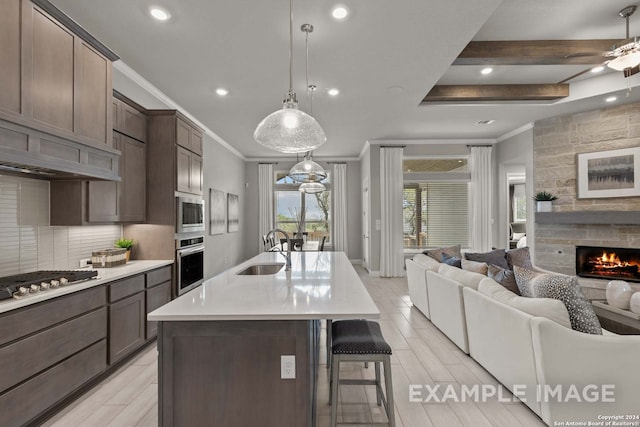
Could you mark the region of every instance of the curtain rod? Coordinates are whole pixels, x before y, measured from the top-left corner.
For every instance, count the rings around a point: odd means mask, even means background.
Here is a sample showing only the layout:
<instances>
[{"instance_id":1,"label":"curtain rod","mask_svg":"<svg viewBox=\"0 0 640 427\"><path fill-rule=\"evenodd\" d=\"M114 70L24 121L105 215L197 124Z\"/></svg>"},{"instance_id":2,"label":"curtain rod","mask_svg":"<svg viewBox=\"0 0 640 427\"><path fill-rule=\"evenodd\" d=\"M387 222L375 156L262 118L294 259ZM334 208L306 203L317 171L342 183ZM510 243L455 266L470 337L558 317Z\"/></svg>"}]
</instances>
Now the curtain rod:
<instances>
[{"instance_id":1,"label":"curtain rod","mask_svg":"<svg viewBox=\"0 0 640 427\"><path fill-rule=\"evenodd\" d=\"M479 144L475 145L466 145L467 148L476 147L493 147L493 144Z\"/></svg>"},{"instance_id":2,"label":"curtain rod","mask_svg":"<svg viewBox=\"0 0 640 427\"><path fill-rule=\"evenodd\" d=\"M333 161L328 161L324 163L329 164L345 164L346 166L347 162Z\"/></svg>"},{"instance_id":3,"label":"curtain rod","mask_svg":"<svg viewBox=\"0 0 640 427\"><path fill-rule=\"evenodd\" d=\"M261 164L276 164L277 166L278 162L258 162L259 166Z\"/></svg>"},{"instance_id":4,"label":"curtain rod","mask_svg":"<svg viewBox=\"0 0 640 427\"><path fill-rule=\"evenodd\" d=\"M378 147L383 148L406 148L406 145L381 145Z\"/></svg>"}]
</instances>

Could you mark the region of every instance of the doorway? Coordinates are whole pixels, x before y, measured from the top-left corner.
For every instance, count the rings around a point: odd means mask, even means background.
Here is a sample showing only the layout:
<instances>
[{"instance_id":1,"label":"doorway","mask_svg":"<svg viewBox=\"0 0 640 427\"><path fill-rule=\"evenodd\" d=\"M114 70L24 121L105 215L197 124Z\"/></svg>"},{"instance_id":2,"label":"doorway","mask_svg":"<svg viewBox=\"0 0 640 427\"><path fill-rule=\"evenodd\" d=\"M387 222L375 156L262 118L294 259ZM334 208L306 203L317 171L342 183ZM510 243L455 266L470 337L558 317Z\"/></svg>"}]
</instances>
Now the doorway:
<instances>
[{"instance_id":1,"label":"doorway","mask_svg":"<svg viewBox=\"0 0 640 427\"><path fill-rule=\"evenodd\" d=\"M363 179L362 198L362 226L363 248L363 268L368 272L370 271L369 260L370 246L369 234L370 236L369 208L368 178Z\"/></svg>"}]
</instances>

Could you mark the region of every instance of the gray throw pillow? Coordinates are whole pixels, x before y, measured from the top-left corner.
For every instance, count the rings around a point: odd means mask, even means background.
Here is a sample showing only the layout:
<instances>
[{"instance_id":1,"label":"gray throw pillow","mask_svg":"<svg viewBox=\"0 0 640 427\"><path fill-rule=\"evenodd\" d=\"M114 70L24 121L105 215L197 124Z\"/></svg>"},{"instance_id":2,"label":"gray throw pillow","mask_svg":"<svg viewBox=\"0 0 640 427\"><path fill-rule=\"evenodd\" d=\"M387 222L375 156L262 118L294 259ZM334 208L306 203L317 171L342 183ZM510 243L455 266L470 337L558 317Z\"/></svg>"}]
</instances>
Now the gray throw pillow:
<instances>
[{"instance_id":1,"label":"gray throw pillow","mask_svg":"<svg viewBox=\"0 0 640 427\"><path fill-rule=\"evenodd\" d=\"M576 276L556 275L540 273L524 268L514 266L514 272L518 286L521 291L526 288L532 297L539 298L552 298L562 301L568 312L572 328L574 330L586 333L602 335L602 328L590 302L583 294L581 290Z\"/></svg>"},{"instance_id":2,"label":"gray throw pillow","mask_svg":"<svg viewBox=\"0 0 640 427\"><path fill-rule=\"evenodd\" d=\"M533 269L533 266L531 262L530 255L529 247L524 247L510 250L506 252L506 258L509 268L509 269L513 270L513 267L516 266L529 269Z\"/></svg>"},{"instance_id":3,"label":"gray throw pillow","mask_svg":"<svg viewBox=\"0 0 640 427\"><path fill-rule=\"evenodd\" d=\"M516 281L514 272L508 269L505 269L492 264L488 266L487 276L492 279L509 290L513 292L517 295L521 295Z\"/></svg>"},{"instance_id":4,"label":"gray throw pillow","mask_svg":"<svg viewBox=\"0 0 640 427\"><path fill-rule=\"evenodd\" d=\"M423 253L435 259L439 262L443 262L442 256L445 254L450 257L462 258L461 251L461 245L454 245L456 246L445 247L427 250L423 251Z\"/></svg>"},{"instance_id":5,"label":"gray throw pillow","mask_svg":"<svg viewBox=\"0 0 640 427\"><path fill-rule=\"evenodd\" d=\"M509 269L509 266L505 257L506 253L504 249L496 249L490 252L482 253L465 253L464 256L467 260L479 262L484 262L488 264L496 265L505 269Z\"/></svg>"},{"instance_id":6,"label":"gray throw pillow","mask_svg":"<svg viewBox=\"0 0 640 427\"><path fill-rule=\"evenodd\" d=\"M445 253L443 253L442 256L442 262L449 265L459 268L462 268L462 261L460 257L453 256L449 256Z\"/></svg>"}]
</instances>

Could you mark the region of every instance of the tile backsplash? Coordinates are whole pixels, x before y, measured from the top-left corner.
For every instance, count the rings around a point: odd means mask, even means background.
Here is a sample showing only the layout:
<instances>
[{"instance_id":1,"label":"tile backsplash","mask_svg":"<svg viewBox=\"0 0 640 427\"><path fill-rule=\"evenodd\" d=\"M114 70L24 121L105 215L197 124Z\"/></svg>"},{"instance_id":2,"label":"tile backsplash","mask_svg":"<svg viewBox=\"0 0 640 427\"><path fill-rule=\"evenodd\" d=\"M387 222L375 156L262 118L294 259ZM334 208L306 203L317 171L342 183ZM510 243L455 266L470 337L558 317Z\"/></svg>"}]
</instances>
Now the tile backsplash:
<instances>
[{"instance_id":1,"label":"tile backsplash","mask_svg":"<svg viewBox=\"0 0 640 427\"><path fill-rule=\"evenodd\" d=\"M9 176L0 176L0 276L3 276L44 269L78 269L80 259L89 258L92 251L113 247L113 242L122 236L122 227L118 225L109 225L66 227L49 225L49 182L40 180Z\"/></svg>"}]
</instances>

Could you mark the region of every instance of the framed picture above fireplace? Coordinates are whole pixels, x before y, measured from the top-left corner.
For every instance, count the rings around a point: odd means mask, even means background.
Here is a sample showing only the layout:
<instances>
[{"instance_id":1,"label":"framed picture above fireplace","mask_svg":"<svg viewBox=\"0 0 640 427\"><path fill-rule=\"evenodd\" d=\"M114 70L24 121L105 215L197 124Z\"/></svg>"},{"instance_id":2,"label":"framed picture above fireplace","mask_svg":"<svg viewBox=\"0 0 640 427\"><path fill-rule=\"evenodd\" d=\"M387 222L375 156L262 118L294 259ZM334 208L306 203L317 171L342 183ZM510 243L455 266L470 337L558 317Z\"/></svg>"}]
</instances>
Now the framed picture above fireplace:
<instances>
[{"instance_id":1,"label":"framed picture above fireplace","mask_svg":"<svg viewBox=\"0 0 640 427\"><path fill-rule=\"evenodd\" d=\"M577 154L577 188L578 198L636 197L640 195L640 147Z\"/></svg>"}]
</instances>

